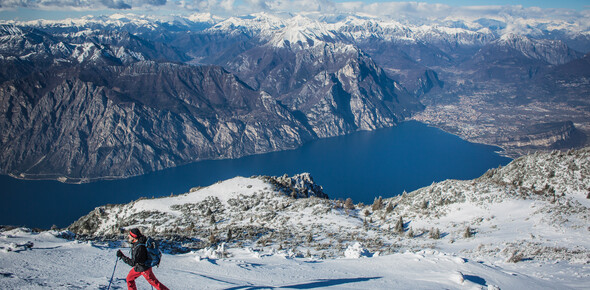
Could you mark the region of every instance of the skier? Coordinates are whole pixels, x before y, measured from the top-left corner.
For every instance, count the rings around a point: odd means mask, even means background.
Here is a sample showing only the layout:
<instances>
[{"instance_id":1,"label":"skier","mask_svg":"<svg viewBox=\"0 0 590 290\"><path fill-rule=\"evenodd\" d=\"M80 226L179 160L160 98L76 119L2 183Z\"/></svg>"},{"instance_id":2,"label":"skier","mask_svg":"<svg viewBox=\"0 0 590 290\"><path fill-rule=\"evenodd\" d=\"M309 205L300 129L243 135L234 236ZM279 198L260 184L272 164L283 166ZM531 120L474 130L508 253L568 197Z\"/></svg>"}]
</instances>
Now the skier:
<instances>
[{"instance_id":1,"label":"skier","mask_svg":"<svg viewBox=\"0 0 590 290\"><path fill-rule=\"evenodd\" d=\"M158 281L152 271L152 268L144 265L144 264L148 257L147 249L145 245L147 238L136 228L134 228L129 231L128 237L129 241L133 244L131 252L131 258L125 256L119 249L117 252L117 257L121 258L125 263L133 267L130 271L126 278L128 289L137 290L135 280L141 275L154 287L159 290L168 290L168 288Z\"/></svg>"}]
</instances>

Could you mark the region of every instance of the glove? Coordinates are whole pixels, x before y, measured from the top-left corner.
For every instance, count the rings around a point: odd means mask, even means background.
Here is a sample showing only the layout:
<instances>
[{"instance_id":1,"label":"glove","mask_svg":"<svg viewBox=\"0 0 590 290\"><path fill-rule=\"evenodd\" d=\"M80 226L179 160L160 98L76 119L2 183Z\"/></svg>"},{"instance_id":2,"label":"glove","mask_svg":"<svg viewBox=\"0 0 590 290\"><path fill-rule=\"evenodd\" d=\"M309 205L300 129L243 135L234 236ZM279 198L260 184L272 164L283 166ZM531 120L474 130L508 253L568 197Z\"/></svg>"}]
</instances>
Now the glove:
<instances>
[{"instance_id":1,"label":"glove","mask_svg":"<svg viewBox=\"0 0 590 290\"><path fill-rule=\"evenodd\" d=\"M118 250L116 254L118 258L120 258L124 257L124 255L121 250Z\"/></svg>"}]
</instances>

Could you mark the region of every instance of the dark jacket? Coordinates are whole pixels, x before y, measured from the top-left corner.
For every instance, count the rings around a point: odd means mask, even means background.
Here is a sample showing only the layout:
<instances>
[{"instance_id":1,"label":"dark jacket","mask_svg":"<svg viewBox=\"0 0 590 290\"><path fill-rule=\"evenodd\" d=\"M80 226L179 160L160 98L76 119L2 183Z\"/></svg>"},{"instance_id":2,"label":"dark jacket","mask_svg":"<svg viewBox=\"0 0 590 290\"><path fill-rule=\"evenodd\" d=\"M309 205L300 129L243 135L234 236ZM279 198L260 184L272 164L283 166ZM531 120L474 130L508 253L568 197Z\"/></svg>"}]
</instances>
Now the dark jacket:
<instances>
[{"instance_id":1,"label":"dark jacket","mask_svg":"<svg viewBox=\"0 0 590 290\"><path fill-rule=\"evenodd\" d=\"M144 265L144 264L148 257L148 253L145 245L147 240L148 239L144 236L139 237L137 242L132 245L131 252L131 258L125 256L121 257L124 262L134 268L136 272L141 272L145 271L150 268Z\"/></svg>"}]
</instances>

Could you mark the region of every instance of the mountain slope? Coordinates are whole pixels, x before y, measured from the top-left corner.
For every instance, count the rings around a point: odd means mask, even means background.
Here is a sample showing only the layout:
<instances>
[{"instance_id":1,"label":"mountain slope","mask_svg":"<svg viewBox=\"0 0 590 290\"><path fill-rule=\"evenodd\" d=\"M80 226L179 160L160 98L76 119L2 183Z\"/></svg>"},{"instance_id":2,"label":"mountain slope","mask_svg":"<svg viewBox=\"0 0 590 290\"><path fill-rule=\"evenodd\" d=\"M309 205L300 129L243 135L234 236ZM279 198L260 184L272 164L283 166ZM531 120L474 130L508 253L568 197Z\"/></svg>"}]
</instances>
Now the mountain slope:
<instances>
[{"instance_id":1,"label":"mountain slope","mask_svg":"<svg viewBox=\"0 0 590 290\"><path fill-rule=\"evenodd\" d=\"M395 125L401 120L422 108L417 99L390 78L366 55L354 47L349 45L326 43L316 40L312 46L305 49L261 46L250 49L240 54L234 59L219 64L230 69L251 86L269 92L293 111L300 113L301 119L311 127L319 137L327 137L345 134L358 130L371 130Z\"/></svg>"},{"instance_id":2,"label":"mountain slope","mask_svg":"<svg viewBox=\"0 0 590 290\"><path fill-rule=\"evenodd\" d=\"M178 196L158 199L141 199L126 205L110 205L99 207L70 226L70 231L93 238L118 237L120 228L140 227L153 236L179 239L184 241L182 252L223 241L232 247L236 245L289 248L308 247L313 255L331 257L345 256L345 249L358 241L371 252L392 253L410 249L433 248L474 258L506 261L518 257L541 263L552 261L564 261L584 264L590 261L590 242L588 234L590 200L588 196L590 187L590 147L577 151L536 154L517 159L505 167L491 170L477 180L447 180L413 192L387 199L377 199L373 205L364 205L316 197L302 198L313 194L301 195L314 181L307 175L277 178L269 177L236 178Z\"/></svg>"},{"instance_id":3,"label":"mountain slope","mask_svg":"<svg viewBox=\"0 0 590 290\"><path fill-rule=\"evenodd\" d=\"M175 166L202 159L232 158L250 154L293 148L312 138L312 134L297 121L288 110L264 93L254 91L219 67L198 67L150 62L139 62L129 66L94 67L76 72L70 69L31 76L31 80L21 80L4 83L0 89L2 107L0 123L2 130L2 167L10 173L26 178L63 178L69 181L82 181L86 179L124 177Z\"/></svg>"},{"instance_id":4,"label":"mountain slope","mask_svg":"<svg viewBox=\"0 0 590 290\"><path fill-rule=\"evenodd\" d=\"M251 278L253 274L273 277L285 275L280 269L290 269L288 276L305 271L311 262L314 273L324 273L319 276L305 276L328 279L323 286L344 285L348 282L332 280L340 277L354 280L355 287L388 288L399 283L417 288L431 288L433 283L451 288L472 287L513 287L521 282L525 288L584 288L589 277L590 249L589 229L590 219L590 147L575 151L532 154L515 160L505 167L491 170L475 180L448 180L396 197L376 200L372 206L327 199L308 174L291 177L238 177L203 188L193 188L190 193L160 199L140 199L129 204L101 206L72 224L68 229L78 234L76 239L90 239L89 243L113 256L126 229L137 226L145 233L157 238L167 253L159 273L174 285L180 276L191 280L171 265L187 262L200 274L195 277L215 278L220 287L250 283L257 285L270 285ZM15 257L33 258L38 250L28 251L26 241L45 241L39 237L14 230L0 240L0 244ZM24 269L21 276L11 275L2 281L24 285L30 281L19 277L33 275ZM55 233L44 234L57 246L64 242L79 246L79 242L55 241ZM14 273L20 263L5 266L5 273ZM96 259L105 262L105 252L95 252ZM105 275L90 283L104 283L109 277ZM259 266L250 269L245 261L251 261ZM245 265L249 274L235 271ZM293 280L276 278L285 283L297 284ZM57 283L52 279L41 276L39 280ZM63 232L61 236L73 238L73 233ZM353 277L375 277L367 280L357 280ZM43 253L51 256L60 249ZM221 277L218 271L229 271ZM430 278L424 281L424 273Z\"/></svg>"}]
</instances>

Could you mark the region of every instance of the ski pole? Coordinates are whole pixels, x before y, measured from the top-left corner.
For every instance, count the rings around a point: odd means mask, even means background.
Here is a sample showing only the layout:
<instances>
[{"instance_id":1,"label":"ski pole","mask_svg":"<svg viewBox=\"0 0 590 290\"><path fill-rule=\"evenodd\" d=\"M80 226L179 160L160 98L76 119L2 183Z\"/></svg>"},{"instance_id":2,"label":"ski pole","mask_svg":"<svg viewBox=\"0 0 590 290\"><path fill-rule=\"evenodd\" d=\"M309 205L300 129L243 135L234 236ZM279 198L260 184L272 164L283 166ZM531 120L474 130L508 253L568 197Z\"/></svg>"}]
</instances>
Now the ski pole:
<instances>
[{"instance_id":1,"label":"ski pole","mask_svg":"<svg viewBox=\"0 0 590 290\"><path fill-rule=\"evenodd\" d=\"M119 258L117 257L115 265L113 271L112 276L111 276L107 290L109 290L114 276L116 268Z\"/></svg>"}]
</instances>

